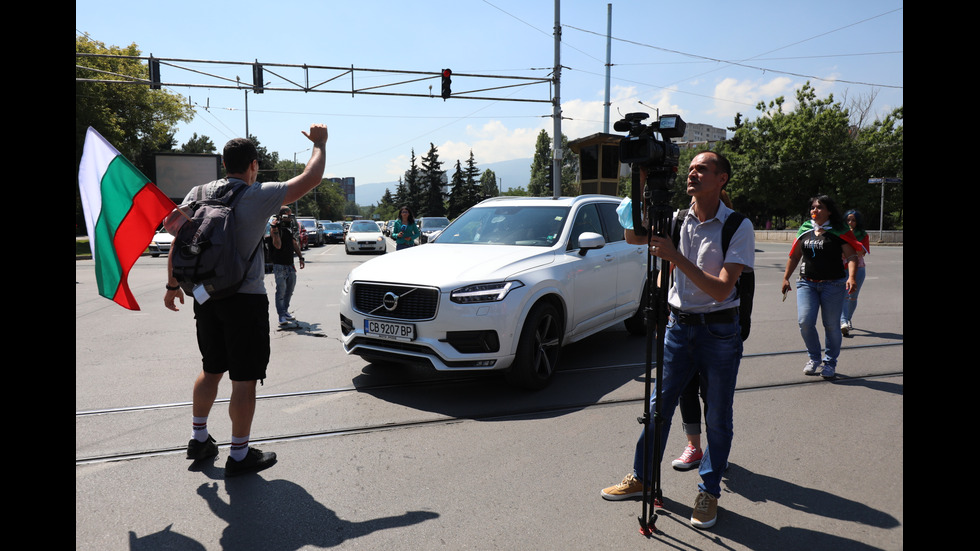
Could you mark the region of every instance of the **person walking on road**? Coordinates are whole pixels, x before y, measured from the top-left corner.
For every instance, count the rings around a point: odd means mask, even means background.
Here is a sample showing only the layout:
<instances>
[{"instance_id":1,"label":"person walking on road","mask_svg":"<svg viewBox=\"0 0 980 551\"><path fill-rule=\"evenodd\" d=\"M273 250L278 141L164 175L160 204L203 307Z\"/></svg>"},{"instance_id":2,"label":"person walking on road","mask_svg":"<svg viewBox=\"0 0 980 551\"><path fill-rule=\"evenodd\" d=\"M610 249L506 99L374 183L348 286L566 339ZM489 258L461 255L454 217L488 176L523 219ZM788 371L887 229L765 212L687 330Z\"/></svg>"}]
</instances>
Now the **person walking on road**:
<instances>
[{"instance_id":1,"label":"person walking on road","mask_svg":"<svg viewBox=\"0 0 980 551\"><path fill-rule=\"evenodd\" d=\"M220 380L227 371L233 387L228 410L231 421L231 450L225 465L225 476L234 476L264 470L277 462L276 453L261 451L248 445L256 406L256 383L265 379L270 353L269 305L264 282L264 260L261 255L253 255L245 280L235 295L225 298L193 302L198 344L202 357L202 368L193 385L192 437L187 446L187 458L195 460L207 459L218 455L218 446L206 427L208 417L217 395ZM325 166L325 147L328 137L326 125L314 124L304 134L313 144L311 157L302 173L286 182L260 183L256 181L259 168L257 151L254 142L243 138L231 139L224 147L222 160L228 177L204 185L201 195L208 197L230 182L240 182L246 185L235 208L235 236L241 256L245 259L261 243L269 217L277 213L282 205L294 202L320 184ZM164 303L167 308L177 312L177 301L184 304L184 295L173 273L172 260L175 247L171 247ZM197 197L198 185L185 197L185 204Z\"/></svg>"},{"instance_id":2,"label":"person walking on road","mask_svg":"<svg viewBox=\"0 0 980 551\"><path fill-rule=\"evenodd\" d=\"M854 239L853 233L846 227L834 201L827 195L818 195L810 199L810 219L802 225L794 242L785 268L782 289L783 294L793 289L790 280L798 265L800 269L797 285L798 324L807 350L808 360L803 369L804 374L810 376L820 375L826 379L834 379L842 341L840 322L845 295L856 289L856 269L858 256L854 247L862 247ZM825 347L822 354L820 340L816 325L819 311L824 329Z\"/></svg>"},{"instance_id":3,"label":"person walking on road","mask_svg":"<svg viewBox=\"0 0 980 551\"><path fill-rule=\"evenodd\" d=\"M852 318L857 307L858 297L866 276L866 268L865 255L870 253L870 239L864 228L863 217L859 211L852 209L844 213L845 223L850 227L855 237L863 248L855 249L858 255L857 266L855 277L856 287L846 296L842 310L841 321L842 336L848 336L853 327Z\"/></svg>"}]
</instances>

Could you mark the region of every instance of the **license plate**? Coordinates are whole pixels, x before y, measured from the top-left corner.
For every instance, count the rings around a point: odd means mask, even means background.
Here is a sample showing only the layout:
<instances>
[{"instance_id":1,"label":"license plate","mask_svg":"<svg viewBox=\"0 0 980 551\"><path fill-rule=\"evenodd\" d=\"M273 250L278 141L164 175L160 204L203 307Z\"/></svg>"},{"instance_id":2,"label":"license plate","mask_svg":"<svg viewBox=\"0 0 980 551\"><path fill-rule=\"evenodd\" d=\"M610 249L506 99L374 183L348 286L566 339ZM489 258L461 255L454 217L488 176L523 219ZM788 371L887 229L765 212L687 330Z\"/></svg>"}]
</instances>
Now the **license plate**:
<instances>
[{"instance_id":1,"label":"license plate","mask_svg":"<svg viewBox=\"0 0 980 551\"><path fill-rule=\"evenodd\" d=\"M414 340L415 336L415 328L414 324L408 324L366 319L364 321L364 328L365 334L385 338L401 340Z\"/></svg>"}]
</instances>

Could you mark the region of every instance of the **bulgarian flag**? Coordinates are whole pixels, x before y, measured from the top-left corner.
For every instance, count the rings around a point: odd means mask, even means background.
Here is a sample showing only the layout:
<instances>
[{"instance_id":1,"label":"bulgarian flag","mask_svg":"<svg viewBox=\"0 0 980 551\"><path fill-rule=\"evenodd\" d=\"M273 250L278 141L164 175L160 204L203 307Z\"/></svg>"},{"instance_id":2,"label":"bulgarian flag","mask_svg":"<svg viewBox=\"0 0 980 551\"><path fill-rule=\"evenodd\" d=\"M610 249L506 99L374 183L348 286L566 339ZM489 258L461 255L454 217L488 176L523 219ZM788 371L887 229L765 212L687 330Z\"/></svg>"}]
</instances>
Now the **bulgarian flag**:
<instances>
[{"instance_id":1,"label":"bulgarian flag","mask_svg":"<svg viewBox=\"0 0 980 551\"><path fill-rule=\"evenodd\" d=\"M130 310L140 309L128 285L128 274L136 260L146 249L162 219L177 206L95 130L88 127L78 177L87 230L94 261L99 294Z\"/></svg>"},{"instance_id":2,"label":"bulgarian flag","mask_svg":"<svg viewBox=\"0 0 980 551\"><path fill-rule=\"evenodd\" d=\"M864 250L866 254L869 250L858 240L852 230L848 226L827 227L828 233L837 236L853 247L855 251L859 251ZM799 244L799 239L802 235L815 228L816 226L812 220L806 220L800 227L791 248L790 256L792 256Z\"/></svg>"}]
</instances>

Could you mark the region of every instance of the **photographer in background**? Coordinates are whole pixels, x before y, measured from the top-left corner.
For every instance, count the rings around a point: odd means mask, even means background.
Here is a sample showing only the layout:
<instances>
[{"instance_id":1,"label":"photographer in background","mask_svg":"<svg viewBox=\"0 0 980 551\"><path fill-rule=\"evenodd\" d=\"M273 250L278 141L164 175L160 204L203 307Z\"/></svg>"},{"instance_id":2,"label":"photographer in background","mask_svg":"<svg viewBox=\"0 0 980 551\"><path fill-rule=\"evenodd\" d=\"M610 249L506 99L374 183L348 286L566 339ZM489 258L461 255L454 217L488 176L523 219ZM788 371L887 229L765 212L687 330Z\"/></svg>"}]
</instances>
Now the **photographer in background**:
<instances>
[{"instance_id":1,"label":"photographer in background","mask_svg":"<svg viewBox=\"0 0 980 551\"><path fill-rule=\"evenodd\" d=\"M698 154L690 163L685 192L695 200L685 218L675 222L680 225L680 240L676 249L670 236L650 236L650 253L674 265L673 280L668 296L670 314L664 337L662 380L657 380L661 394L662 431L661 448L654 453L652 433L648 443L643 432L637 443L634 456L634 470L621 483L601 490L602 497L610 501L642 496L646 481L640 479L644 472L644 458L661 461L665 449L671 420L680 396L693 378L699 376L705 389L707 442L699 472L702 479L690 522L697 528L709 528L715 524L717 516L717 501L721 494L720 482L727 466L733 434L733 398L742 349L735 283L744 268L754 264L754 234L751 222L744 220L733 236L726 255L722 256L722 226L732 211L721 202L721 193L731 176L731 165L723 155L710 151ZM647 245L647 238L636 235L628 222L624 230L626 240L632 244ZM650 418L656 411L656 393L651 393ZM641 186L645 183L646 174L641 171Z\"/></svg>"},{"instance_id":2,"label":"photographer in background","mask_svg":"<svg viewBox=\"0 0 980 551\"><path fill-rule=\"evenodd\" d=\"M296 320L289 312L290 300L296 285L297 275L293 260L294 251L299 259L300 270L305 267L305 263L300 246L294 237L291 211L289 207L283 206L271 225L269 238L273 272L276 284L275 304L280 325L286 325Z\"/></svg>"}]
</instances>

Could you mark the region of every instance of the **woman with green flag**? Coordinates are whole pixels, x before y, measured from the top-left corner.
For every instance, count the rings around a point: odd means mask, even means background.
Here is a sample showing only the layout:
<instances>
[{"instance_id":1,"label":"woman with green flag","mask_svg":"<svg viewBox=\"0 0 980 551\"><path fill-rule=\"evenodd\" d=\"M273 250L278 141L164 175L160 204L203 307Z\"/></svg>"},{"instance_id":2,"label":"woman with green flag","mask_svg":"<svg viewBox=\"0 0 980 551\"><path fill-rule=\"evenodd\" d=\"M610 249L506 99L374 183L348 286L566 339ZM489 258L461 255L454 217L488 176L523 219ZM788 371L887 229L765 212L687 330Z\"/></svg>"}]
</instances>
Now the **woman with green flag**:
<instances>
[{"instance_id":1,"label":"woman with green flag","mask_svg":"<svg viewBox=\"0 0 980 551\"><path fill-rule=\"evenodd\" d=\"M827 195L819 195L810 199L810 219L802 225L794 242L786 266L782 288L783 294L792 289L789 279L799 264L800 268L797 290L798 320L802 337L807 348L808 360L804 368L804 375L820 375L826 379L834 379L842 341L842 335L839 325L845 295L856 290L857 247L861 247L854 237L853 233L845 224L835 202ZM818 311L820 312L825 335L825 348L821 357L820 339L816 327Z\"/></svg>"}]
</instances>

